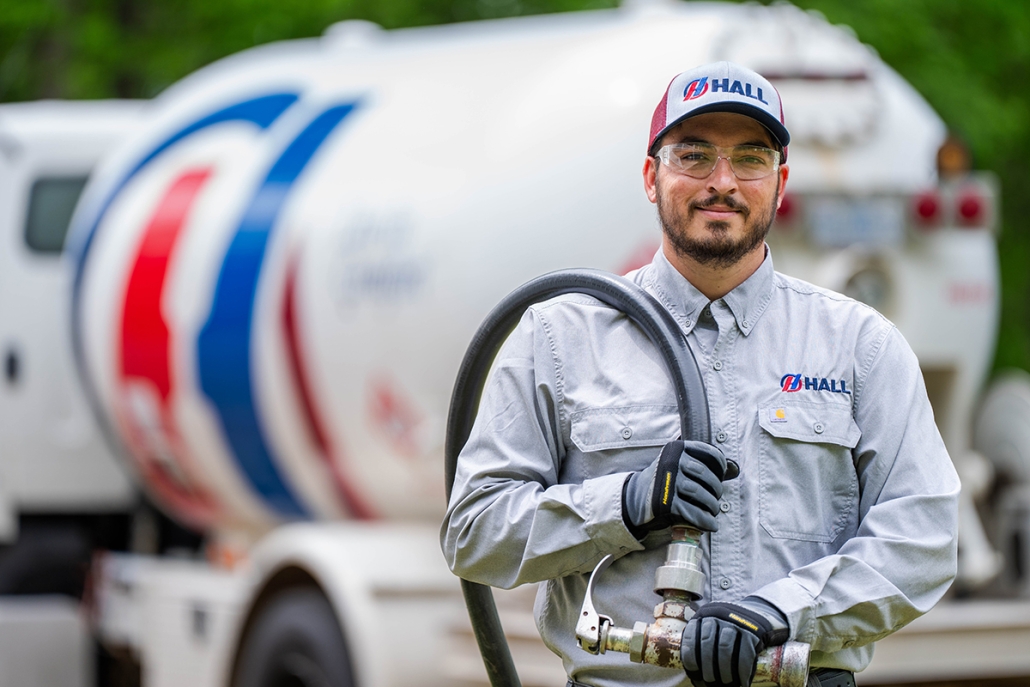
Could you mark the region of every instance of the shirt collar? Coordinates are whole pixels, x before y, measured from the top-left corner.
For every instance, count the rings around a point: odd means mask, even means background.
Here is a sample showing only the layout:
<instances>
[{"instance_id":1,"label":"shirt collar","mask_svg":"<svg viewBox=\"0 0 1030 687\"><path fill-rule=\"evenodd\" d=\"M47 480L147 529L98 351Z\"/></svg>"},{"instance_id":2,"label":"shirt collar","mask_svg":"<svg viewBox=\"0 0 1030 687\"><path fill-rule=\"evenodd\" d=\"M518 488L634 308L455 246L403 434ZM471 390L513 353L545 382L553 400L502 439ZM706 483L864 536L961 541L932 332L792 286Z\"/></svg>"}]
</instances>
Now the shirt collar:
<instances>
[{"instance_id":1,"label":"shirt collar","mask_svg":"<svg viewBox=\"0 0 1030 687\"><path fill-rule=\"evenodd\" d=\"M660 248L651 264L650 274L645 284L673 316L688 335L696 325L700 312L710 301L672 266ZM770 251L766 245L764 260L757 270L743 282L721 299L731 311L738 329L746 336L752 331L769 304L772 294L774 269Z\"/></svg>"}]
</instances>

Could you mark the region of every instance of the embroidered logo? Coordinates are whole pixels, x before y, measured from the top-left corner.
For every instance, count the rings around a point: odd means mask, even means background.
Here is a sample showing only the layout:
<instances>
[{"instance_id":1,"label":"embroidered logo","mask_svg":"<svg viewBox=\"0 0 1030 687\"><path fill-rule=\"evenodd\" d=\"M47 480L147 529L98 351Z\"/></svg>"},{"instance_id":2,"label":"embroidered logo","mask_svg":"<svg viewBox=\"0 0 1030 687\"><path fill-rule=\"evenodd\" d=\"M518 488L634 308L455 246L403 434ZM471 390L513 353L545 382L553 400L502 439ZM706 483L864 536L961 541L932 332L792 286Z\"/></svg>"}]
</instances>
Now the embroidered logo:
<instances>
[{"instance_id":1,"label":"embroidered logo","mask_svg":"<svg viewBox=\"0 0 1030 687\"><path fill-rule=\"evenodd\" d=\"M702 77L691 82L687 85L684 91L684 101L695 99L704 95L708 90L708 77Z\"/></svg>"},{"instance_id":2,"label":"embroidered logo","mask_svg":"<svg viewBox=\"0 0 1030 687\"><path fill-rule=\"evenodd\" d=\"M735 80L731 81L727 78L710 80L705 76L688 83L684 90L683 99L685 101L696 99L706 94L711 86L711 93L722 92L739 95L769 105L768 101L764 97L762 88L745 81Z\"/></svg>"},{"instance_id":3,"label":"embroidered logo","mask_svg":"<svg viewBox=\"0 0 1030 687\"><path fill-rule=\"evenodd\" d=\"M781 378L781 390L784 392L797 392L803 390L828 391L832 393L838 393L851 395L851 391L846 386L846 380L840 380L805 376L799 373L787 374Z\"/></svg>"}]
</instances>

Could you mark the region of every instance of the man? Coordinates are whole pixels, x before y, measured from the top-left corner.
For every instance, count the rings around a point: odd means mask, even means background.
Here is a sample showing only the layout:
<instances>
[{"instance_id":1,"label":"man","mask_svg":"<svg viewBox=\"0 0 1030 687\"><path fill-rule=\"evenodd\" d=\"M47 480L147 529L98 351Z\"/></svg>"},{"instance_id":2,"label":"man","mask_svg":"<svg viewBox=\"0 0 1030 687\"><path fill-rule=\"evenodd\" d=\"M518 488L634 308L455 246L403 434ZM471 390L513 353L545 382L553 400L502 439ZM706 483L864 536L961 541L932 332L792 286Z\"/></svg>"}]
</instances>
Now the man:
<instances>
[{"instance_id":1,"label":"man","mask_svg":"<svg viewBox=\"0 0 1030 687\"><path fill-rule=\"evenodd\" d=\"M442 536L443 550L456 575L502 588L544 580L534 612L545 643L562 657L572 685L749 685L758 651L789 638L812 644L811 666L824 685L853 684L853 673L869 664L873 643L933 607L955 576L958 480L933 420L916 357L895 327L873 309L837 294L775 272L764 240L786 188L788 135L776 90L761 75L725 61L691 70L674 78L655 112L643 175L646 194L657 207L664 240L652 263L628 276L661 302L684 331L704 373L714 445L679 441L675 398L658 353L623 315L586 296L565 296L530 308L499 356L470 439L461 456ZM654 571L663 562L671 522L683 522L708 532L702 539L707 588L683 635L681 654L686 673L630 663L624 654L591 655L578 648L574 628L590 570L607 553L618 557L595 587L595 605L622 627L650 619L657 598L652 591ZM671 466L675 481L670 505L658 498L656 474ZM740 477L723 482L728 458L740 466Z\"/></svg>"}]
</instances>

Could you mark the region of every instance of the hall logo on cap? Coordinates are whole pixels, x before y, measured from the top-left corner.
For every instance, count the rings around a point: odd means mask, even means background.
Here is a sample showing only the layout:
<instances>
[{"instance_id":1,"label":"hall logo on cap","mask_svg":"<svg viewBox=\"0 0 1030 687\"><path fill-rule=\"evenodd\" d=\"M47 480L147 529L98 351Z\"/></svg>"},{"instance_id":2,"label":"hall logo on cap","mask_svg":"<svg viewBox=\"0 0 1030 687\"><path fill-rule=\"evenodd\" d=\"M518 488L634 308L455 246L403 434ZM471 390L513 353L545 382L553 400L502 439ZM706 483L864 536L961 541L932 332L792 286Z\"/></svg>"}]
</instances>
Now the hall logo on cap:
<instances>
[{"instance_id":1,"label":"hall logo on cap","mask_svg":"<svg viewBox=\"0 0 1030 687\"><path fill-rule=\"evenodd\" d=\"M684 91L684 101L695 99L704 95L708 90L708 77L702 77L690 82L686 87Z\"/></svg>"},{"instance_id":2,"label":"hall logo on cap","mask_svg":"<svg viewBox=\"0 0 1030 687\"><path fill-rule=\"evenodd\" d=\"M764 100L762 88L739 80L733 80L732 85L727 77L722 79L712 79L711 84L711 90L713 94L721 91L728 93L736 94L753 99L768 105L768 101ZM696 99L706 94L709 89L708 77L702 77L689 82L684 91L684 101Z\"/></svg>"},{"instance_id":3,"label":"hall logo on cap","mask_svg":"<svg viewBox=\"0 0 1030 687\"><path fill-rule=\"evenodd\" d=\"M740 80L734 80L731 85L727 77L722 79L713 79L712 84L712 90L713 94L720 91L741 95L753 99L757 100L767 105L769 104L763 97L762 87L754 87L750 82L744 82L743 86ZM758 92L753 94L753 88Z\"/></svg>"}]
</instances>

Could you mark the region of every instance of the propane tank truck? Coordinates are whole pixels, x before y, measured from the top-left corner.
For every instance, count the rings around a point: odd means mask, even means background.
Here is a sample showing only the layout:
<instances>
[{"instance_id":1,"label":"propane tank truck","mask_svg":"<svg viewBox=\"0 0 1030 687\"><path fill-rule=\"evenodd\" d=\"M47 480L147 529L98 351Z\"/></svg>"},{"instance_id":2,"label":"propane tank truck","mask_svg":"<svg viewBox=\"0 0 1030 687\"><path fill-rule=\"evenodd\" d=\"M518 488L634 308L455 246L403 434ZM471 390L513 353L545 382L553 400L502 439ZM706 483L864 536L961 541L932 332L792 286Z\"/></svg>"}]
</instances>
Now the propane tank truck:
<instances>
[{"instance_id":1,"label":"propane tank truck","mask_svg":"<svg viewBox=\"0 0 1030 687\"><path fill-rule=\"evenodd\" d=\"M485 684L458 587L439 553L438 530L444 507L443 431L455 373L472 333L496 301L529 278L560 268L590 266L622 274L651 260L661 235L639 179L651 110L672 75L691 66L725 58L766 74L782 94L792 135L790 188L769 239L778 269L864 300L898 324L919 357L938 424L964 481L958 595L881 644L862 681L872 684L1030 676L1027 533L1030 529L1030 384L1018 374L1003 378L980 403L995 344L999 301L997 180L984 173L937 174L946 127L918 93L847 30L793 7L637 1L615 10L390 31L355 20L334 25L319 38L266 45L226 58L189 76L146 105L126 105L103 124L70 111L70 140L44 134L29 105L0 107L0 178L3 182L0 324L4 376L0 386L0 534L6 543L0 569L0 654L21 685L56 684L52 672L74 655L74 684L92 685L91 639L104 646L110 684L375 687ZM501 615L525 685L561 684L565 674L537 638L529 612L532 589L500 595ZM41 250L29 226L49 207L46 180L82 177L97 160L76 206L65 241L60 216ZM103 549L77 584L81 607L15 592L63 591L48 582L55 569L75 572L84 545ZM72 174L46 172L33 160L72 154L75 137L89 142ZM37 585L4 589L4 571L16 567ZM72 526L87 534L61 549Z\"/></svg>"}]
</instances>

